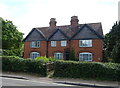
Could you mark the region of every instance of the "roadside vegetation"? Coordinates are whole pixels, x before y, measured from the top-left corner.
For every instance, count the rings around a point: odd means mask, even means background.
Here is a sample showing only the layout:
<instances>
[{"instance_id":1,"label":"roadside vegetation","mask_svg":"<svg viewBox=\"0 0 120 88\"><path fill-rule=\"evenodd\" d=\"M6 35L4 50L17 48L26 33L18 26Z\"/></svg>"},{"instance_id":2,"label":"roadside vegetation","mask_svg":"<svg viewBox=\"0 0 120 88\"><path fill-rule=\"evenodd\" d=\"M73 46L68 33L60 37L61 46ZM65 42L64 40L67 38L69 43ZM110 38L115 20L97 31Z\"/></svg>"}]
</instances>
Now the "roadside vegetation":
<instances>
[{"instance_id":1,"label":"roadside vegetation","mask_svg":"<svg viewBox=\"0 0 120 88\"><path fill-rule=\"evenodd\" d=\"M97 79L101 80L105 80L120 81L120 64L114 63L110 63L94 62L84 62L72 61L56 60L55 60L51 58L51 60L47 60L50 58L46 58L46 60L43 59L43 57L39 57L39 59L24 59L19 57L13 56L3 56L2 59L2 69L3 71L18 72L36 73L40 75L38 76L47 76L51 74L52 71L52 76L49 77L53 77L70 78L74 78L91 79L95 80Z\"/></svg>"},{"instance_id":2,"label":"roadside vegetation","mask_svg":"<svg viewBox=\"0 0 120 88\"><path fill-rule=\"evenodd\" d=\"M45 63L45 61L39 60L29 59L25 59L14 56L2 56L2 70L5 71L20 72L27 72L28 74L28 72L32 73L36 73L40 75L41 76L46 76L47 74L47 72L45 71L47 71Z\"/></svg>"},{"instance_id":3,"label":"roadside vegetation","mask_svg":"<svg viewBox=\"0 0 120 88\"><path fill-rule=\"evenodd\" d=\"M120 63L120 22L117 22L112 26L112 30L111 28L110 32L105 35L104 44L104 56L103 61L105 62L109 62Z\"/></svg>"},{"instance_id":4,"label":"roadside vegetation","mask_svg":"<svg viewBox=\"0 0 120 88\"><path fill-rule=\"evenodd\" d=\"M86 62L70 61L56 61L55 64L54 68L54 72L53 77L57 77L70 78L78 78L87 79L102 80L109 80L116 81L120 81L120 64L113 63L109 63L93 62Z\"/></svg>"}]
</instances>

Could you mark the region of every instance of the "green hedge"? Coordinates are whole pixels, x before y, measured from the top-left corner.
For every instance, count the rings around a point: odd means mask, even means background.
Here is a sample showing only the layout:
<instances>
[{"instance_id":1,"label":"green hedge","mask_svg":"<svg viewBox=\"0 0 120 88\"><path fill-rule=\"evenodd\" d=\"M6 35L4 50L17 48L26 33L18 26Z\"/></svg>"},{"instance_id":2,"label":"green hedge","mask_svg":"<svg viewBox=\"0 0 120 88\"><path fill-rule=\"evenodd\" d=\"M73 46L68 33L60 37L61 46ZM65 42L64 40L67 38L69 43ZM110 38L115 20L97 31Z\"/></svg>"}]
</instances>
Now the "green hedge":
<instances>
[{"instance_id":1,"label":"green hedge","mask_svg":"<svg viewBox=\"0 0 120 88\"><path fill-rule=\"evenodd\" d=\"M55 64L54 72L53 76L55 77L59 77L72 78L83 78L92 79L90 78L95 79L102 79L102 80L104 79L107 80L105 79L110 80L116 80L114 81L119 80L120 82L120 65L118 64L112 63L108 63L92 62L83 62L67 61L56 61Z\"/></svg>"},{"instance_id":2,"label":"green hedge","mask_svg":"<svg viewBox=\"0 0 120 88\"><path fill-rule=\"evenodd\" d=\"M40 74L42 76L46 76L47 74L47 69L45 63L43 61L30 59L25 59L13 56L3 56L2 59L2 69L3 71L7 71L22 72L28 72Z\"/></svg>"}]
</instances>

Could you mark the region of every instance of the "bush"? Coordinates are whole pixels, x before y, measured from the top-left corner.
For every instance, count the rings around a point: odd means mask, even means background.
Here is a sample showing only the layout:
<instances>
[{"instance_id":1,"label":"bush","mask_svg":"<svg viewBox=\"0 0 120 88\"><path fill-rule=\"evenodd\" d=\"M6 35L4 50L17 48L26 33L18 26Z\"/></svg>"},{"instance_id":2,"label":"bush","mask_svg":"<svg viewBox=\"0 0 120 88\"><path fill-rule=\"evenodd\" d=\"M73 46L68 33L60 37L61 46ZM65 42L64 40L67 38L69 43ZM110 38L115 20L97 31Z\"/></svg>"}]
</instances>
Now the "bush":
<instances>
[{"instance_id":1,"label":"bush","mask_svg":"<svg viewBox=\"0 0 120 88\"><path fill-rule=\"evenodd\" d=\"M80 60L76 58L74 49L71 49L70 52L69 56L69 60L76 61Z\"/></svg>"},{"instance_id":2,"label":"bush","mask_svg":"<svg viewBox=\"0 0 120 88\"><path fill-rule=\"evenodd\" d=\"M45 63L43 61L30 59L25 59L12 56L3 56L2 59L2 69L3 71L7 71L22 72L28 72L40 74L42 76L46 76L47 74L47 69Z\"/></svg>"},{"instance_id":3,"label":"bush","mask_svg":"<svg viewBox=\"0 0 120 88\"><path fill-rule=\"evenodd\" d=\"M39 60L44 62L48 62L55 61L55 59L53 58L48 58L45 56L40 56L35 59L35 60Z\"/></svg>"},{"instance_id":4,"label":"bush","mask_svg":"<svg viewBox=\"0 0 120 88\"><path fill-rule=\"evenodd\" d=\"M120 65L118 64L112 63L108 63L92 62L83 62L67 61L56 61L55 63L55 67L53 76L55 77L76 78L83 78L92 79L90 78L95 79L100 79L115 80L120 80Z\"/></svg>"}]
</instances>

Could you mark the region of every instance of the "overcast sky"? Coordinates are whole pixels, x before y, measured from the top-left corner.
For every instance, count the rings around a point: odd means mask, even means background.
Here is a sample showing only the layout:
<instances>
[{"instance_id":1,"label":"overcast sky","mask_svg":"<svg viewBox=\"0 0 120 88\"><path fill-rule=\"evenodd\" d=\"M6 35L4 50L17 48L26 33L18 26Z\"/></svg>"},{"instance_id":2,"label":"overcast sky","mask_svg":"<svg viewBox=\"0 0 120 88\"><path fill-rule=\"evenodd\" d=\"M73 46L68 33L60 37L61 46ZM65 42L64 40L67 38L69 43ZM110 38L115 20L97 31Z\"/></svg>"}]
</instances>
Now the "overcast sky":
<instances>
[{"instance_id":1,"label":"overcast sky","mask_svg":"<svg viewBox=\"0 0 120 88\"><path fill-rule=\"evenodd\" d=\"M108 33L112 26L118 19L118 1L120 0L0 0L0 17L1 17L5 19L13 21L13 24L16 25L19 31L25 34L24 37L30 32L32 28L37 27L42 27L49 26L49 22L50 18L56 18L57 22L57 25L69 25L70 23L71 16L75 16L74 15L78 16L79 20L79 24L101 22L102 24L104 34Z\"/></svg>"}]
</instances>

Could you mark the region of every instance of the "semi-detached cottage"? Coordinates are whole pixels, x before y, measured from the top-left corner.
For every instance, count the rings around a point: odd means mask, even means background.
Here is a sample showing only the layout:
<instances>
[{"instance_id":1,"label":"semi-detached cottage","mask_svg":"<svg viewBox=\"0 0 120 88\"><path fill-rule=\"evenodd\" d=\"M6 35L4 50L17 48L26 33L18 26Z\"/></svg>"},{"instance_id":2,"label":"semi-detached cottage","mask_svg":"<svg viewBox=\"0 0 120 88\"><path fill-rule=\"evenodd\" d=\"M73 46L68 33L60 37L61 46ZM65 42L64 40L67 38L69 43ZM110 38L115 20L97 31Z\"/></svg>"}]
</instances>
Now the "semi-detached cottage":
<instances>
[{"instance_id":1,"label":"semi-detached cottage","mask_svg":"<svg viewBox=\"0 0 120 88\"><path fill-rule=\"evenodd\" d=\"M79 58L79 61L94 61L98 62L102 60L103 41L103 34L102 27L101 23L97 23L81 24L78 23L79 21L77 16L72 16L71 18L70 25L58 26L56 26L56 22L57 23L55 18L51 18L49 24L51 25L48 27L43 27L33 28L29 34L26 37L23 41L24 41L24 58L33 58L33 59L39 56L53 57L57 59L63 59L68 60L69 58L70 50L73 49L75 53L75 56Z\"/></svg>"}]
</instances>

